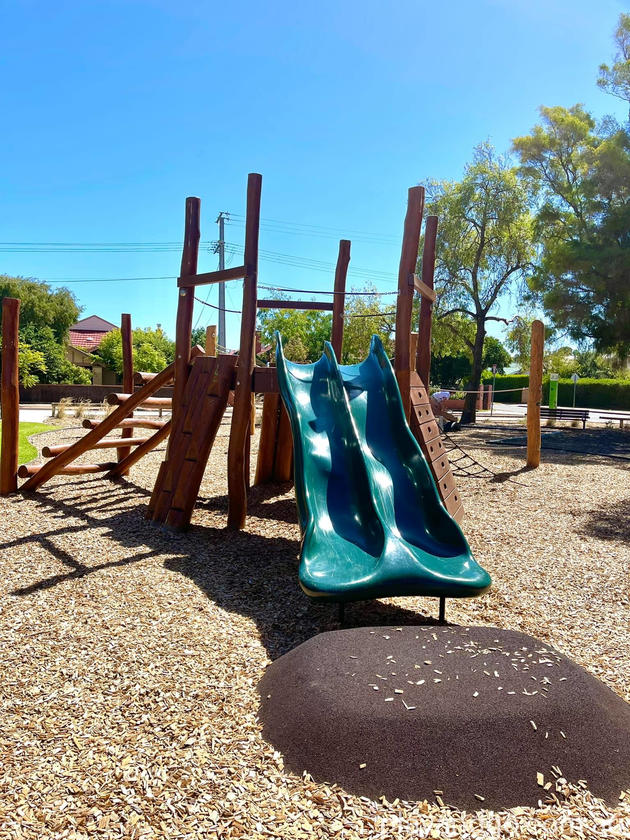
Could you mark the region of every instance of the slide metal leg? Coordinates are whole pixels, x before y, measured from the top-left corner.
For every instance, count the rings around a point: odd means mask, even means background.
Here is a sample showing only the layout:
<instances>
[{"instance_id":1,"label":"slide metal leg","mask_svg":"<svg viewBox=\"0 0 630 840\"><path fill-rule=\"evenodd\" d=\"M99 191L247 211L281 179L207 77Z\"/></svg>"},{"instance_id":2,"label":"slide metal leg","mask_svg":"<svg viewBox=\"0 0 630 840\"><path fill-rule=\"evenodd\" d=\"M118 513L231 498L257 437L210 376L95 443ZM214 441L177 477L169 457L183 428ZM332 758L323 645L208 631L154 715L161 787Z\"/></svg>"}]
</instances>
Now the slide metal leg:
<instances>
[{"instance_id":1,"label":"slide metal leg","mask_svg":"<svg viewBox=\"0 0 630 840\"><path fill-rule=\"evenodd\" d=\"M440 597L439 602L439 624L445 624L445 615L446 597Z\"/></svg>"}]
</instances>

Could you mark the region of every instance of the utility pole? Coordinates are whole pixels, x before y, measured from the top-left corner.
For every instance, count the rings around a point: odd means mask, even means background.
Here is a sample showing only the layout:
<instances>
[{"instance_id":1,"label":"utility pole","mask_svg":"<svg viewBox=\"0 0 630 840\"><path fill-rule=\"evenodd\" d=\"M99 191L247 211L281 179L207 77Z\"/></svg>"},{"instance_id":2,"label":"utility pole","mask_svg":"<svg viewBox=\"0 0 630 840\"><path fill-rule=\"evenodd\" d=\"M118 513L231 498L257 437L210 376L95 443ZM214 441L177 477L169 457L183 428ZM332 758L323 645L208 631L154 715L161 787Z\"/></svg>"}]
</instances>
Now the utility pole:
<instances>
[{"instance_id":1,"label":"utility pole","mask_svg":"<svg viewBox=\"0 0 630 840\"><path fill-rule=\"evenodd\" d=\"M224 350L226 346L225 309L225 282L219 282L219 307L218 330L218 345L219 351ZM219 226L219 238L214 248L214 253L218 253L219 259L219 270L225 269L225 248L224 221L229 218L229 213L221 211L216 220Z\"/></svg>"}]
</instances>

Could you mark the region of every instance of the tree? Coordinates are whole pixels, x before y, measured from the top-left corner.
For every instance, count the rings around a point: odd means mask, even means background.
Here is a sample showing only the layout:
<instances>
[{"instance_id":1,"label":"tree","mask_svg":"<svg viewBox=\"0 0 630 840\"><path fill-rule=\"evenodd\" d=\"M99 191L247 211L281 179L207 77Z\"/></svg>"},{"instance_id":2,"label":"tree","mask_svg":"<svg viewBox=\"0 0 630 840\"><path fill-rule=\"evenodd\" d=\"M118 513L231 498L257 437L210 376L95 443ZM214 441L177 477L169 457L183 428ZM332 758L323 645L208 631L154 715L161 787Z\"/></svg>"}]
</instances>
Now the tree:
<instances>
[{"instance_id":1,"label":"tree","mask_svg":"<svg viewBox=\"0 0 630 840\"><path fill-rule=\"evenodd\" d=\"M65 288L52 290L48 284L31 278L15 277L0 274L0 303L4 297L20 298L20 329L30 326L35 328L48 327L52 330L55 341L62 346L67 339L70 326L76 322L81 310L73 294Z\"/></svg>"},{"instance_id":2,"label":"tree","mask_svg":"<svg viewBox=\"0 0 630 840\"><path fill-rule=\"evenodd\" d=\"M580 104L569 108L541 108L541 121L529 135L514 139L513 146L520 159L520 174L531 189L536 206L535 234L540 247L539 259L530 280L532 292L538 294L554 325L582 344L592 342L596 349L613 351L625 356L630 349L630 288L627 282L630 265L630 139L625 131L617 130L606 136L597 133L594 119Z\"/></svg>"},{"instance_id":3,"label":"tree","mask_svg":"<svg viewBox=\"0 0 630 840\"><path fill-rule=\"evenodd\" d=\"M347 297L344 315L344 335L342 359L343 364L356 364L368 356L372 334L378 334L382 341L385 350L390 358L393 354L393 335L395 324L396 297L380 296L373 285L367 285L360 290L352 289L356 294Z\"/></svg>"},{"instance_id":4,"label":"tree","mask_svg":"<svg viewBox=\"0 0 630 840\"><path fill-rule=\"evenodd\" d=\"M322 355L324 341L330 340L332 321L332 316L328 313L316 310L263 309L258 312L258 327L261 333L262 343L275 345L275 332L279 331L288 358L299 363L314 362Z\"/></svg>"},{"instance_id":5,"label":"tree","mask_svg":"<svg viewBox=\"0 0 630 840\"><path fill-rule=\"evenodd\" d=\"M135 371L159 372L173 362L175 355L175 346L173 341L167 337L162 329L158 326L155 330L150 328L137 328L132 331L132 346L133 366ZM123 372L122 349L122 339L120 330L116 329L105 335L94 355L101 359L105 365L119 374Z\"/></svg>"},{"instance_id":6,"label":"tree","mask_svg":"<svg viewBox=\"0 0 630 840\"><path fill-rule=\"evenodd\" d=\"M89 371L70 362L66 356L66 343L59 343L52 327L43 325L38 327L33 322L24 326L20 325L20 338L30 348L38 353L44 361L43 365L33 360L32 369L37 377L37 381L47 383L91 384L91 376Z\"/></svg>"},{"instance_id":7,"label":"tree","mask_svg":"<svg viewBox=\"0 0 630 840\"><path fill-rule=\"evenodd\" d=\"M523 280L533 257L532 230L527 191L506 159L497 156L490 144L481 144L474 151L473 162L466 167L464 178L459 182L433 182L430 186L430 197L427 212L441 218L436 253L435 287L439 297L433 314L437 321L443 320L449 329L463 339L473 356L469 390L474 391L479 389L483 367L483 353L487 321L492 320L506 321L493 314L501 297ZM462 422L475 422L476 394L467 394ZM471 339L451 317L457 313L474 324L474 335Z\"/></svg>"},{"instance_id":8,"label":"tree","mask_svg":"<svg viewBox=\"0 0 630 840\"><path fill-rule=\"evenodd\" d=\"M621 13L614 38L617 48L614 62L611 68L605 63L600 65L597 83L599 87L608 93L626 101L630 103L630 15Z\"/></svg>"},{"instance_id":9,"label":"tree","mask_svg":"<svg viewBox=\"0 0 630 840\"><path fill-rule=\"evenodd\" d=\"M18 372L20 384L28 388L33 386L39 382L39 373L46 370L46 363L43 353L32 349L26 342L19 341L18 348ZM2 348L2 338L0 335L0 352ZM1 369L1 355L0 357L0 371Z\"/></svg>"},{"instance_id":10,"label":"tree","mask_svg":"<svg viewBox=\"0 0 630 840\"><path fill-rule=\"evenodd\" d=\"M482 364L484 370L491 368L496 364L496 369L499 374L504 374L506 367L512 363L512 357L500 341L495 337L486 335L484 343L483 360Z\"/></svg>"}]
</instances>

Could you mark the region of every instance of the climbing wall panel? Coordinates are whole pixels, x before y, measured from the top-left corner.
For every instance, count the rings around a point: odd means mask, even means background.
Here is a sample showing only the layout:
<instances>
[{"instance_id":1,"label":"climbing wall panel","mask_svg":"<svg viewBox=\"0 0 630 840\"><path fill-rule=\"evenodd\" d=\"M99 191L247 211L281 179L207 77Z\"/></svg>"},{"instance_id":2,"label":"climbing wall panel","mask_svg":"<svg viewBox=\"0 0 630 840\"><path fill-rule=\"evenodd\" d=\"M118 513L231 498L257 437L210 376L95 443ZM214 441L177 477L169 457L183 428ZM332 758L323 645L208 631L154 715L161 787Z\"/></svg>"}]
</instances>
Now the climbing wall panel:
<instances>
[{"instance_id":1,"label":"climbing wall panel","mask_svg":"<svg viewBox=\"0 0 630 840\"><path fill-rule=\"evenodd\" d=\"M457 522L461 522L464 512L460 493L456 487L455 482L444 446L440 438L440 431L432 410L427 392L420 378L417 373L412 372L410 393L411 411L410 423L412 432L418 441L432 472L441 497L447 510Z\"/></svg>"}]
</instances>

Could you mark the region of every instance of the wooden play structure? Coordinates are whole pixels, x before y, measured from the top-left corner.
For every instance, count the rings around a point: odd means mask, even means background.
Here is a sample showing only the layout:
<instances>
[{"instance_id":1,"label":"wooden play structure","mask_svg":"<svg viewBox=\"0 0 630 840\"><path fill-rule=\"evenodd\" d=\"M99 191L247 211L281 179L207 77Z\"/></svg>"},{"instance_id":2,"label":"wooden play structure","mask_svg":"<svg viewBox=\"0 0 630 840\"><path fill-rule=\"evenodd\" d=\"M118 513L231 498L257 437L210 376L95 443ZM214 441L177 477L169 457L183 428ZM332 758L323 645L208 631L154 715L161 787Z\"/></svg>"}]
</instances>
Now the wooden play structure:
<instances>
[{"instance_id":1,"label":"wooden play structure","mask_svg":"<svg viewBox=\"0 0 630 840\"><path fill-rule=\"evenodd\" d=\"M131 317L124 315L122 321L124 371L123 393L110 395L107 400L116 407L102 422L83 421L89 432L74 444L47 448L42 454L51 459L41 466L17 466L17 358L19 302L3 301L4 352L2 377L3 436L1 493L16 491L18 475L26 479L20 490L33 492L54 476L102 473L110 479L126 475L137 461L169 437L165 458L159 469L146 516L156 522L181 530L189 524L212 446L229 402L233 402L228 449L228 528L239 529L245 527L250 471L250 440L254 422L254 395L264 395L255 484L290 480L292 473L292 441L288 418L280 399L275 368L255 366L257 309L262 308L314 309L332 312L331 342L338 357L342 357L345 296L351 241L340 241L331 302L258 298L258 249L262 177L250 173L247 186L247 206L243 265L205 273L197 273L200 232L200 198L186 199L185 232L178 291L175 362L157 374L132 373ZM427 217L421 276L416 274L424 201L424 187L409 189L398 278L394 369L411 429L426 457L447 510L459 522L464 512L427 393L430 360L431 310L436 297L433 287L437 217ZM243 292L239 354L216 356L216 334L209 331L205 348L190 346L196 289L202 285L243 279ZM90 464L73 463L85 452L110 448L118 452L117 460ZM159 421L134 417L134 411L143 406L172 408L171 420ZM421 294L419 331L412 331L412 307L414 292ZM154 396L162 387L173 384L173 398ZM134 428L152 431L148 437L133 437ZM121 437L107 437L114 429L121 429Z\"/></svg>"}]
</instances>

